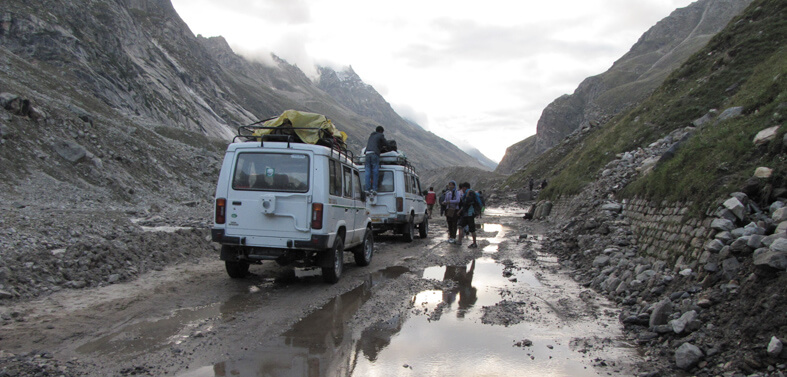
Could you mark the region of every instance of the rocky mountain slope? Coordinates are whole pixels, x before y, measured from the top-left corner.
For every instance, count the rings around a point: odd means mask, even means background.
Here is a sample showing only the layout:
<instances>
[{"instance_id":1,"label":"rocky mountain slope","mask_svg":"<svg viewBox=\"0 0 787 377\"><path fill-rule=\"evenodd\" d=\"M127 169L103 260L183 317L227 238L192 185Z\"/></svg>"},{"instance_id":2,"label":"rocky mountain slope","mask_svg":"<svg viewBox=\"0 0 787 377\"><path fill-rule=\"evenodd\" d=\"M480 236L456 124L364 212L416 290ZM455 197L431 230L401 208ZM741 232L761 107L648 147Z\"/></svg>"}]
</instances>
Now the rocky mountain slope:
<instances>
[{"instance_id":1,"label":"rocky mountain slope","mask_svg":"<svg viewBox=\"0 0 787 377\"><path fill-rule=\"evenodd\" d=\"M454 164L480 166L476 160L444 140L418 127L413 127L399 117L376 91L355 76L352 81L339 81L330 86L332 93L327 93L295 66L274 57L275 66L249 61L233 53L224 39L195 37L177 14L168 0L144 1L119 0L108 2L83 1L66 3L51 1L32 3L13 0L6 2L1 15L0 46L17 59L6 60L22 75L27 69L51 70L57 72L57 80L30 83L15 93L27 98L40 107L55 105L46 97L50 91L67 92L70 97L83 96L96 99L115 111L114 117L132 118L134 123L173 127L227 140L238 126L276 115L287 109L296 109L324 114L348 134L350 147L358 152L375 126L382 123L409 153L414 163L427 169ZM91 104L74 104L88 112L97 111ZM5 85L11 86L18 77L9 76ZM363 110L352 105L358 101L365 104ZM363 87L364 91L355 91L356 83ZM431 148L422 148L425 140ZM33 65L16 65L16 61ZM325 68L324 77L332 71Z\"/></svg>"},{"instance_id":2,"label":"rocky mountain slope","mask_svg":"<svg viewBox=\"0 0 787 377\"><path fill-rule=\"evenodd\" d=\"M540 193L540 207L553 207L553 229L544 247L558 256L561 264L574 269L574 279L618 302L618 319L626 326L628 339L641 347L647 357L640 376L783 376L787 359L784 311L787 306L784 285L787 274L787 181L785 113L787 99L787 3L779 0L756 0L705 45L663 81L662 85L636 106L605 123L580 128L507 179L503 187L518 188L531 176L548 179L550 185Z\"/></svg>"},{"instance_id":3,"label":"rocky mountain slope","mask_svg":"<svg viewBox=\"0 0 787 377\"><path fill-rule=\"evenodd\" d=\"M506 174L512 173L548 149L556 145L565 137L577 129L606 122L611 117L645 98L662 83L666 76L707 43L710 38L727 25L728 21L741 12L752 1L748 0L700 0L684 8L678 9L644 33L636 44L607 71L599 75L585 79L572 94L559 97L545 108L537 124L536 134L509 147L495 172Z\"/></svg>"}]
</instances>

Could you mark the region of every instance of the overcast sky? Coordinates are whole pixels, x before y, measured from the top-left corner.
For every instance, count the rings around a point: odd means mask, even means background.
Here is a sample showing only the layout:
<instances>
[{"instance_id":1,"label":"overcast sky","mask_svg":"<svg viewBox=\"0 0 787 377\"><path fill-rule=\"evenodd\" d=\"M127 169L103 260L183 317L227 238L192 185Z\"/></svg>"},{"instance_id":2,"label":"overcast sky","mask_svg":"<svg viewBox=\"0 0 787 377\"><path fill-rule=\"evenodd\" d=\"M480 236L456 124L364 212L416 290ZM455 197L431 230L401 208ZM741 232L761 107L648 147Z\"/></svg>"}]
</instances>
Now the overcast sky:
<instances>
[{"instance_id":1,"label":"overcast sky","mask_svg":"<svg viewBox=\"0 0 787 377\"><path fill-rule=\"evenodd\" d=\"M471 144L495 161L502 159L507 147L534 134L542 110L558 96L572 93L584 78L604 72L633 45L644 32L677 8L689 5L693 0L485 0L401 0L386 2L363 0L172 0L175 9L196 35L225 37L235 52L248 57L263 59L273 53L312 75L314 63L338 69L351 65L357 74L380 93L398 113L459 146Z\"/></svg>"}]
</instances>

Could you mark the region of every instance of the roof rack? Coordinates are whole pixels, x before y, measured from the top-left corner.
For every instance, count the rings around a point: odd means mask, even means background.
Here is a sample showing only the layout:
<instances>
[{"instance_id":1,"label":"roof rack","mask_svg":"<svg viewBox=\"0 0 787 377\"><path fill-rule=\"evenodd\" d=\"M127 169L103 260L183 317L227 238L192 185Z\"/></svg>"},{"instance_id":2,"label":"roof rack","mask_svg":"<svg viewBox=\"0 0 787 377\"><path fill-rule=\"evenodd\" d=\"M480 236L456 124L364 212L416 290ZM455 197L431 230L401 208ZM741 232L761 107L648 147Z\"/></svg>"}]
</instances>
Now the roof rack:
<instances>
[{"instance_id":1,"label":"roof rack","mask_svg":"<svg viewBox=\"0 0 787 377\"><path fill-rule=\"evenodd\" d=\"M414 172L418 172L415 168L405 156L397 156L394 160L393 156L380 156L380 165L382 166L386 165L403 166L410 169ZM365 156L359 156L352 161L357 165L361 165L365 164Z\"/></svg>"},{"instance_id":2,"label":"roof rack","mask_svg":"<svg viewBox=\"0 0 787 377\"><path fill-rule=\"evenodd\" d=\"M335 152L341 157L354 161L354 155L352 151L348 150L346 143L330 134L326 129L315 127L299 127L285 126L276 127L258 126L257 124L276 118L276 116L247 125L238 127L238 133L232 140L233 144L238 138L245 142L260 142L260 147L264 147L264 142L286 142L289 149L292 144L306 144L293 130L316 130L320 136L318 140L314 145L318 145L326 147L331 150L331 156ZM254 131L265 129L273 130L271 134L254 135Z\"/></svg>"}]
</instances>

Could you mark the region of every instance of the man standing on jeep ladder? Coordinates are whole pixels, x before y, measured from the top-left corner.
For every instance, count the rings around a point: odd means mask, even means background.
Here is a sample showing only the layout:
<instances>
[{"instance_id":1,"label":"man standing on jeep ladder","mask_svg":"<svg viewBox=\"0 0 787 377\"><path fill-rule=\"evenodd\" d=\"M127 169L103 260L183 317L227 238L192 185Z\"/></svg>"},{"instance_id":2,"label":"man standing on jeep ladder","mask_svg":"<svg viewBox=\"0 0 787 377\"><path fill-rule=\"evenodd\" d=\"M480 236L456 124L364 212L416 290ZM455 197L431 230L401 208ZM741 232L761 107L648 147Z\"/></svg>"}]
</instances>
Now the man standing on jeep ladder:
<instances>
[{"instance_id":1,"label":"man standing on jeep ladder","mask_svg":"<svg viewBox=\"0 0 787 377\"><path fill-rule=\"evenodd\" d=\"M383 134L384 130L383 126L377 126L375 131L370 136L367 143L365 154L365 172L366 176L365 183L365 190L372 196L376 195L379 182L379 177L380 155L383 149L388 143Z\"/></svg>"}]
</instances>

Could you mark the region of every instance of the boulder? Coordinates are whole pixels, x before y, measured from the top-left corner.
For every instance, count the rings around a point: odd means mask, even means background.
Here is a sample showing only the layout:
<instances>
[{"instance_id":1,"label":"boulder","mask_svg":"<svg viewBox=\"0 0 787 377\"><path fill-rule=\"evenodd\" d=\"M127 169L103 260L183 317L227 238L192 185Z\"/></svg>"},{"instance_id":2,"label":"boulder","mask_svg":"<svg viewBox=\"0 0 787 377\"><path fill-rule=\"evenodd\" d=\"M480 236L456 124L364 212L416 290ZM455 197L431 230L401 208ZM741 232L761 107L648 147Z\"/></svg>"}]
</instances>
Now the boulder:
<instances>
[{"instance_id":1,"label":"boulder","mask_svg":"<svg viewBox=\"0 0 787 377\"><path fill-rule=\"evenodd\" d=\"M731 243L730 247L730 251L734 254L742 254L751 252L753 250L748 246L751 236L744 236L737 239Z\"/></svg>"},{"instance_id":2,"label":"boulder","mask_svg":"<svg viewBox=\"0 0 787 377\"><path fill-rule=\"evenodd\" d=\"M619 203L607 203L603 205L602 204L601 210L609 211L617 213L621 212L623 208Z\"/></svg>"},{"instance_id":3,"label":"boulder","mask_svg":"<svg viewBox=\"0 0 787 377\"><path fill-rule=\"evenodd\" d=\"M775 223L779 223L785 221L787 221L787 207L779 207L773 211L771 218L773 219ZM775 202L778 203L782 203L780 202Z\"/></svg>"},{"instance_id":4,"label":"boulder","mask_svg":"<svg viewBox=\"0 0 787 377\"><path fill-rule=\"evenodd\" d=\"M734 229L735 229L735 224L731 221L727 219L722 219L718 218L713 220L711 224L711 228L721 231L730 231Z\"/></svg>"},{"instance_id":5,"label":"boulder","mask_svg":"<svg viewBox=\"0 0 787 377\"><path fill-rule=\"evenodd\" d=\"M696 346L692 344L688 343L683 343L675 352L675 360L678 368L685 370L688 370L694 367L704 356L703 352Z\"/></svg>"},{"instance_id":6,"label":"boulder","mask_svg":"<svg viewBox=\"0 0 787 377\"><path fill-rule=\"evenodd\" d=\"M57 154L66 160L72 163L77 163L84 159L87 155L87 151L80 145L74 142L70 141L63 140L59 140L53 144L53 148Z\"/></svg>"},{"instance_id":7,"label":"boulder","mask_svg":"<svg viewBox=\"0 0 787 377\"><path fill-rule=\"evenodd\" d=\"M733 118L742 114L743 112L743 107L739 106L737 107L733 107L726 109L719 115L718 120L718 121L722 121Z\"/></svg>"},{"instance_id":8,"label":"boulder","mask_svg":"<svg viewBox=\"0 0 787 377\"><path fill-rule=\"evenodd\" d=\"M610 258L609 256L605 255L600 255L593 259L592 265L595 267L604 267L609 264Z\"/></svg>"},{"instance_id":9,"label":"boulder","mask_svg":"<svg viewBox=\"0 0 787 377\"><path fill-rule=\"evenodd\" d=\"M766 179L771 177L773 173L773 169L765 167L759 167L755 169L754 176L755 178Z\"/></svg>"},{"instance_id":10,"label":"boulder","mask_svg":"<svg viewBox=\"0 0 787 377\"><path fill-rule=\"evenodd\" d=\"M714 239L709 241L704 245L704 249L709 251L713 253L717 253L725 246L723 242L717 239Z\"/></svg>"},{"instance_id":11,"label":"boulder","mask_svg":"<svg viewBox=\"0 0 787 377\"><path fill-rule=\"evenodd\" d=\"M727 200L723 203L723 206L732 212L739 220L743 220L746 214L746 208L744 204L737 198L734 197Z\"/></svg>"},{"instance_id":12,"label":"boulder","mask_svg":"<svg viewBox=\"0 0 787 377\"><path fill-rule=\"evenodd\" d=\"M692 310L683 314L680 318L670 321L669 323L676 334L682 334L685 330L697 327L695 323L697 320L698 315L696 311Z\"/></svg>"},{"instance_id":13,"label":"boulder","mask_svg":"<svg viewBox=\"0 0 787 377\"><path fill-rule=\"evenodd\" d=\"M775 139L777 133L780 127L781 126L774 126L765 129L759 132L755 137L753 141L754 145L762 145L766 144Z\"/></svg>"},{"instance_id":14,"label":"boulder","mask_svg":"<svg viewBox=\"0 0 787 377\"><path fill-rule=\"evenodd\" d=\"M774 251L766 248L760 248L755 251L753 255L753 262L756 267L777 270L787 270L787 253Z\"/></svg>"},{"instance_id":15,"label":"boulder","mask_svg":"<svg viewBox=\"0 0 787 377\"><path fill-rule=\"evenodd\" d=\"M769 249L773 251L783 253L787 253L787 239L782 238L774 240L771 244L770 243Z\"/></svg>"},{"instance_id":16,"label":"boulder","mask_svg":"<svg viewBox=\"0 0 787 377\"><path fill-rule=\"evenodd\" d=\"M669 299L665 299L655 304L651 313L649 320L649 327L667 324L669 318L672 313L673 309L672 303Z\"/></svg>"},{"instance_id":17,"label":"boulder","mask_svg":"<svg viewBox=\"0 0 787 377\"><path fill-rule=\"evenodd\" d=\"M776 357L780 355L783 349L783 343L777 337L773 336L770 341L767 347L767 353L771 356Z\"/></svg>"}]
</instances>

